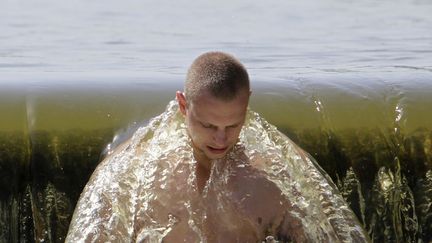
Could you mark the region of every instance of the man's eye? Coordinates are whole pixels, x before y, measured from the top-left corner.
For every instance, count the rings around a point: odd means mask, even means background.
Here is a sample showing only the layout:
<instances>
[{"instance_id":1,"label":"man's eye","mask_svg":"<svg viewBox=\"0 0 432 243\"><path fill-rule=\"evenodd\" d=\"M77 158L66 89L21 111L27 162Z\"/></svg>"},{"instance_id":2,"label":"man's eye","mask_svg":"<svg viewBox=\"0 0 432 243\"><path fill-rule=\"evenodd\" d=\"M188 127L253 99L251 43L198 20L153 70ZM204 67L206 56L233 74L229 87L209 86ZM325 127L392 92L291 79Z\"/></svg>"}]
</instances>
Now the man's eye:
<instances>
[{"instance_id":1,"label":"man's eye","mask_svg":"<svg viewBox=\"0 0 432 243\"><path fill-rule=\"evenodd\" d=\"M211 128L212 126L213 125L201 123L201 125L205 128Z\"/></svg>"}]
</instances>

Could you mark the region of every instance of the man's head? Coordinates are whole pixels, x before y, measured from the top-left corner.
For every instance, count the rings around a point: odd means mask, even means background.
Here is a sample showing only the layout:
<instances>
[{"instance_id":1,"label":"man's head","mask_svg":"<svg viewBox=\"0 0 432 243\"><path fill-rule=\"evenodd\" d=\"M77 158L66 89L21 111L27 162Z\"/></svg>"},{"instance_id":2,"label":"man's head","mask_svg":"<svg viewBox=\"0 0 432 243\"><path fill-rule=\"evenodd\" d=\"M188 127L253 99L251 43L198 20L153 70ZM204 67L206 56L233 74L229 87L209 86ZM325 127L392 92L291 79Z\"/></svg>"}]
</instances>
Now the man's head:
<instances>
[{"instance_id":1,"label":"man's head","mask_svg":"<svg viewBox=\"0 0 432 243\"><path fill-rule=\"evenodd\" d=\"M193 143L195 156L198 161L202 160L206 161L223 157L236 143L245 119L250 92L249 78L245 67L234 57L225 53L219 52L208 52L198 57L192 64L188 72L185 84L185 93L177 92L177 98L181 112L185 115L188 131Z\"/></svg>"},{"instance_id":2,"label":"man's head","mask_svg":"<svg viewBox=\"0 0 432 243\"><path fill-rule=\"evenodd\" d=\"M192 101L204 91L209 91L212 96L219 99L228 101L233 99L241 91L246 90L248 93L250 89L248 74L244 66L234 57L228 54L221 52L209 52L201 55L195 59L188 71L185 84L185 94L189 102Z\"/></svg>"}]
</instances>

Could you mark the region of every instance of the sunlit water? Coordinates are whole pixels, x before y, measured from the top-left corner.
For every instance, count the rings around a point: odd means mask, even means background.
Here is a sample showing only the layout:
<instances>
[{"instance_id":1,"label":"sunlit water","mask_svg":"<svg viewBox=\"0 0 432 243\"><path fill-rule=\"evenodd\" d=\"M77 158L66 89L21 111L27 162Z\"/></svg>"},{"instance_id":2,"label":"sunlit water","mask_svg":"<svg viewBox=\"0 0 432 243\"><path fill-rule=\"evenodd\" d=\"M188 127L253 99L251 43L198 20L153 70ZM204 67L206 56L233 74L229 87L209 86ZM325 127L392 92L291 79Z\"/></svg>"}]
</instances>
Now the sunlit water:
<instances>
[{"instance_id":1,"label":"sunlit water","mask_svg":"<svg viewBox=\"0 0 432 243\"><path fill-rule=\"evenodd\" d=\"M250 68L253 75L277 77L307 72L406 71L426 70L431 71L431 30L432 21L430 14L432 7L429 1L416 0L376 1L343 1L339 0L305 1L246 1L240 0L204 1L194 2L186 0L174 1L140 1L136 0L118 1L81 1L61 2L50 0L31 1L19 0L2 0L0 11L0 68L3 80L14 79L18 76L37 73L36 79L49 72L57 73L56 77L61 80L64 72L95 73L108 76L112 73L159 73L175 75L182 75L192 59L202 52L211 49L221 49L235 54Z\"/></svg>"},{"instance_id":2,"label":"sunlit water","mask_svg":"<svg viewBox=\"0 0 432 243\"><path fill-rule=\"evenodd\" d=\"M427 242L432 240L432 176L432 122L432 71L432 14L432 3L420 0L372 1L307 0L303 1L141 1L107 1L1 0L0 8L0 242L30 242L34 241L63 242L80 192L99 161L103 150L108 151L126 139L138 128L163 111L166 104L174 98L174 91L181 89L187 67L198 54L210 50L223 50L234 54L244 62L251 74L253 93L250 106L316 158L331 177L374 242Z\"/></svg>"},{"instance_id":3,"label":"sunlit water","mask_svg":"<svg viewBox=\"0 0 432 243\"><path fill-rule=\"evenodd\" d=\"M174 100L168 107L166 112L135 133L131 140L124 144L99 166L82 194L70 227L68 242L88 241L149 242L254 242L265 241L266 237L272 237L277 240L300 242L367 242L367 237L355 216L338 193L336 187L330 184L308 155L253 111L249 112L246 124L241 133L239 143L226 157L213 162L210 177L201 194L197 185L196 164L182 117Z\"/></svg>"}]
</instances>

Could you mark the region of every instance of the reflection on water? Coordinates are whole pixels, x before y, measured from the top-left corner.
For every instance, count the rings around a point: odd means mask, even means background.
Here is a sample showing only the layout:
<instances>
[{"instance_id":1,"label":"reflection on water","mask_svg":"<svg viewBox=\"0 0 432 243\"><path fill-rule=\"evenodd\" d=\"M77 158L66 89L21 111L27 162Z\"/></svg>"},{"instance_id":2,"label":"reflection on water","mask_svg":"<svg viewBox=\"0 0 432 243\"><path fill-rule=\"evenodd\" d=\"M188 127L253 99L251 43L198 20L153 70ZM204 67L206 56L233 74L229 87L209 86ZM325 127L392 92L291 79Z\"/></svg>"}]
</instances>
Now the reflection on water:
<instances>
[{"instance_id":1,"label":"reflection on water","mask_svg":"<svg viewBox=\"0 0 432 243\"><path fill-rule=\"evenodd\" d=\"M118 1L108 0L61 2L53 0L45 0L30 2L23 0L5 0L1 7L0 36L0 70L9 75L0 77L5 80L16 75L32 72L38 75L48 72L89 72L106 74L118 72L153 72L176 75L182 74L194 57L210 49L226 50L236 55L255 73L275 77L289 73L326 72L354 72L368 70L407 70L414 69L431 70L431 48L432 4L427 1L403 0L389 1L356 1L322 0L288 1L276 0L269 3L265 1L222 0L217 2L209 1L192 2L188 0L170 1Z\"/></svg>"}]
</instances>

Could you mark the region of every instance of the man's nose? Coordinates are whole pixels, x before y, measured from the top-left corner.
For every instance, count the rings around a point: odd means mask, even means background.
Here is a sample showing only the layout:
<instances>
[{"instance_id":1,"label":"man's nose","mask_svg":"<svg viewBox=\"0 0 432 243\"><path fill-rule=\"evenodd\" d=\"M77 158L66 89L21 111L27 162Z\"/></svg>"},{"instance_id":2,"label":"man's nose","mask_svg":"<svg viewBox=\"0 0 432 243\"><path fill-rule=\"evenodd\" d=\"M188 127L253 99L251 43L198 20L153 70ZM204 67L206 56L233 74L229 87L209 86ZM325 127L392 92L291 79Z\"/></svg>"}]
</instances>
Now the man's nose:
<instances>
[{"instance_id":1,"label":"man's nose","mask_svg":"<svg viewBox=\"0 0 432 243\"><path fill-rule=\"evenodd\" d=\"M217 130L214 135L214 139L216 143L216 145L219 145L224 146L226 142L227 138L227 137L225 129L217 129Z\"/></svg>"}]
</instances>

